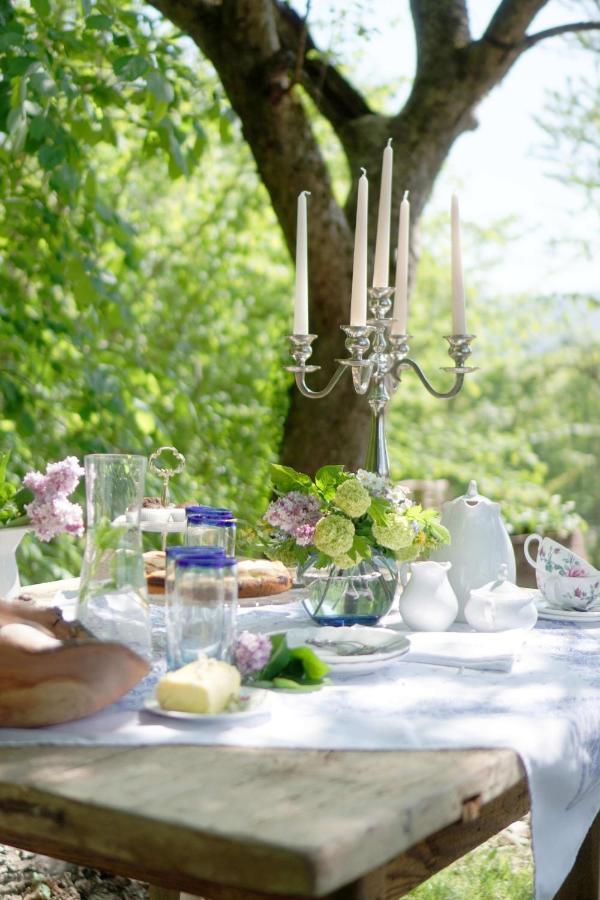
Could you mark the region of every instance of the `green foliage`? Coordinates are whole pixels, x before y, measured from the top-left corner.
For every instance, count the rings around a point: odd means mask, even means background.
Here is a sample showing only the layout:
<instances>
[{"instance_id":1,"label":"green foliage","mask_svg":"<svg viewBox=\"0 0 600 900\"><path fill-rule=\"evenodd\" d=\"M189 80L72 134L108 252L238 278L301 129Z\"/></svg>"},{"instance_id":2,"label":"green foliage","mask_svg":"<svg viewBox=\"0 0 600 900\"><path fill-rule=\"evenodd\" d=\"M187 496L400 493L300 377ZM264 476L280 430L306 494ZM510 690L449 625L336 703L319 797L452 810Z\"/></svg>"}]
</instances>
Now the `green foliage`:
<instances>
[{"instance_id":1,"label":"green foliage","mask_svg":"<svg viewBox=\"0 0 600 900\"><path fill-rule=\"evenodd\" d=\"M533 877L530 853L525 854L512 847L495 847L487 844L445 869L406 895L407 900L469 900L533 900Z\"/></svg>"},{"instance_id":2,"label":"green foliage","mask_svg":"<svg viewBox=\"0 0 600 900\"><path fill-rule=\"evenodd\" d=\"M166 26L160 18L136 5L99 1L82 12L67 3L35 4L0 2L0 334L0 450L11 452L16 475L70 453L128 451L148 454L160 444L174 444L187 456L187 471L172 482L174 499L232 505L241 515L257 516L266 503L267 461L276 457L286 403L282 369L286 298L290 293L290 266L272 212L215 77ZM21 561L24 583L77 572L82 545L59 538L43 548L28 538ZM148 478L148 492L159 492L158 480Z\"/></svg>"}]
</instances>

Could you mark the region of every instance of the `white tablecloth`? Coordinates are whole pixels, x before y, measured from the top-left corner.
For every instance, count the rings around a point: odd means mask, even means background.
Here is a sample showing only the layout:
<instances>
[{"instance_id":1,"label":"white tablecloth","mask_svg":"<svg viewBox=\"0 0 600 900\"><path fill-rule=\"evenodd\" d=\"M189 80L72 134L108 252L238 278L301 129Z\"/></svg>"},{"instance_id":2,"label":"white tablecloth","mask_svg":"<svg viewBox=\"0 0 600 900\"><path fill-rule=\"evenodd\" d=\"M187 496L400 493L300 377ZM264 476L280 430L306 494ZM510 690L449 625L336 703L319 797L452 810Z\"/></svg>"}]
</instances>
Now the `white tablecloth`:
<instances>
[{"instance_id":1,"label":"white tablecloth","mask_svg":"<svg viewBox=\"0 0 600 900\"><path fill-rule=\"evenodd\" d=\"M528 636L510 673L471 670L418 664L399 659L372 673L337 677L332 684L315 693L272 693L271 718L254 718L236 723L182 723L161 719L142 710L142 702L161 673L162 665L157 663L150 677L117 704L88 719L50 728L33 730L0 729L0 745L83 745L218 744L247 747L364 750L511 748L521 756L527 772L532 800L533 845L536 865L536 894L539 900L551 900L570 868L580 845L600 806L600 629L541 621ZM292 605L243 610L240 627L263 632L307 625L307 618L298 603Z\"/></svg>"}]
</instances>

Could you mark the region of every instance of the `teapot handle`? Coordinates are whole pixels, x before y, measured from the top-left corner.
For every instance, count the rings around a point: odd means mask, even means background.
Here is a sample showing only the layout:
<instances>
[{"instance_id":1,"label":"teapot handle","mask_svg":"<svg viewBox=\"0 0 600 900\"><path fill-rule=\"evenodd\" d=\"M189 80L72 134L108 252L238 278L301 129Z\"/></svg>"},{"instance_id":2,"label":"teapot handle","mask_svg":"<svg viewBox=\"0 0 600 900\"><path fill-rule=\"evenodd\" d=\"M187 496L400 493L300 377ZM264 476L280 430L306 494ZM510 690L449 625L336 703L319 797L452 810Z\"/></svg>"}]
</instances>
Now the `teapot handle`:
<instances>
[{"instance_id":1,"label":"teapot handle","mask_svg":"<svg viewBox=\"0 0 600 900\"><path fill-rule=\"evenodd\" d=\"M526 539L524 545L524 554L528 563L534 568L538 567L537 566L537 557L534 561L529 551L529 545L535 540L541 544L543 539L539 534L534 533L529 535ZM539 546L538 548L538 555L539 553Z\"/></svg>"}]
</instances>

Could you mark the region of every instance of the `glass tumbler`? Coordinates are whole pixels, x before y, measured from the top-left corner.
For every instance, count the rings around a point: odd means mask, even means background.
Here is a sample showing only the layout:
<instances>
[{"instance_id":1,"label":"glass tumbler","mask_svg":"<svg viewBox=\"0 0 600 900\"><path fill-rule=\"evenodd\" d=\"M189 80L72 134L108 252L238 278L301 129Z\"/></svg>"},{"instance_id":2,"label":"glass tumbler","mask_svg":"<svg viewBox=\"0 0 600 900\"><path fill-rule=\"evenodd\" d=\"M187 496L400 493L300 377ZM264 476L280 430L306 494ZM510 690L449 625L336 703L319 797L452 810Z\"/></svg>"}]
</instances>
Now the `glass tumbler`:
<instances>
[{"instance_id":1,"label":"glass tumbler","mask_svg":"<svg viewBox=\"0 0 600 900\"><path fill-rule=\"evenodd\" d=\"M221 547L228 557L235 557L236 527L236 520L232 515L216 514L207 512L203 513L189 513L187 518L186 533L186 545L193 545Z\"/></svg>"},{"instance_id":2,"label":"glass tumbler","mask_svg":"<svg viewBox=\"0 0 600 900\"><path fill-rule=\"evenodd\" d=\"M86 502L87 516L86 543L80 579L77 617L98 639L123 643L147 659L151 657L151 628L143 563L141 536L139 524L146 466L146 458L142 456L115 454L93 454L85 457Z\"/></svg>"},{"instance_id":3,"label":"glass tumbler","mask_svg":"<svg viewBox=\"0 0 600 900\"><path fill-rule=\"evenodd\" d=\"M238 588L236 559L231 557L223 557L221 563L223 570L224 616L223 640L220 658L232 663L233 655L233 649L236 638L237 632Z\"/></svg>"},{"instance_id":4,"label":"glass tumbler","mask_svg":"<svg viewBox=\"0 0 600 900\"><path fill-rule=\"evenodd\" d=\"M216 555L204 556L191 553L175 557L174 593L169 604L169 627L167 631L167 663L169 668L178 668L196 660L200 653L213 658L221 658L224 638L224 592L222 558Z\"/></svg>"}]
</instances>

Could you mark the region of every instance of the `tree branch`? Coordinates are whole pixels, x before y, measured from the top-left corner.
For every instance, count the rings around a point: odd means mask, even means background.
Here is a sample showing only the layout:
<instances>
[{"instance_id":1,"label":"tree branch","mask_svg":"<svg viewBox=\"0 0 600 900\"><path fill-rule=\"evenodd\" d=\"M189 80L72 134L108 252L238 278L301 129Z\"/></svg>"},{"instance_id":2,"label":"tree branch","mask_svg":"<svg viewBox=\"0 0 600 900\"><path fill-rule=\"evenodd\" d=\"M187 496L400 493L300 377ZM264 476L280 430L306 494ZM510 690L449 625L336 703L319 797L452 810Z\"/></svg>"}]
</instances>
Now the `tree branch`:
<instances>
[{"instance_id":1,"label":"tree branch","mask_svg":"<svg viewBox=\"0 0 600 900\"><path fill-rule=\"evenodd\" d=\"M502 0L495 12L482 38L483 41L502 49L523 49L522 45L527 29L537 14L549 0Z\"/></svg>"},{"instance_id":2,"label":"tree branch","mask_svg":"<svg viewBox=\"0 0 600 900\"><path fill-rule=\"evenodd\" d=\"M525 49L533 46L541 41L552 37L570 33L574 33L593 30L600 30L600 22L589 21L583 22L568 23L550 28L544 30L530 35L526 35L523 42Z\"/></svg>"},{"instance_id":3,"label":"tree branch","mask_svg":"<svg viewBox=\"0 0 600 900\"><path fill-rule=\"evenodd\" d=\"M308 30L306 21L288 4L274 0L278 12L277 23L278 32L282 47L289 52L295 61L294 69L300 76L301 82L315 103L320 112L327 118L336 131L350 120L373 113L363 96L336 68L315 55L319 50Z\"/></svg>"}]
</instances>

